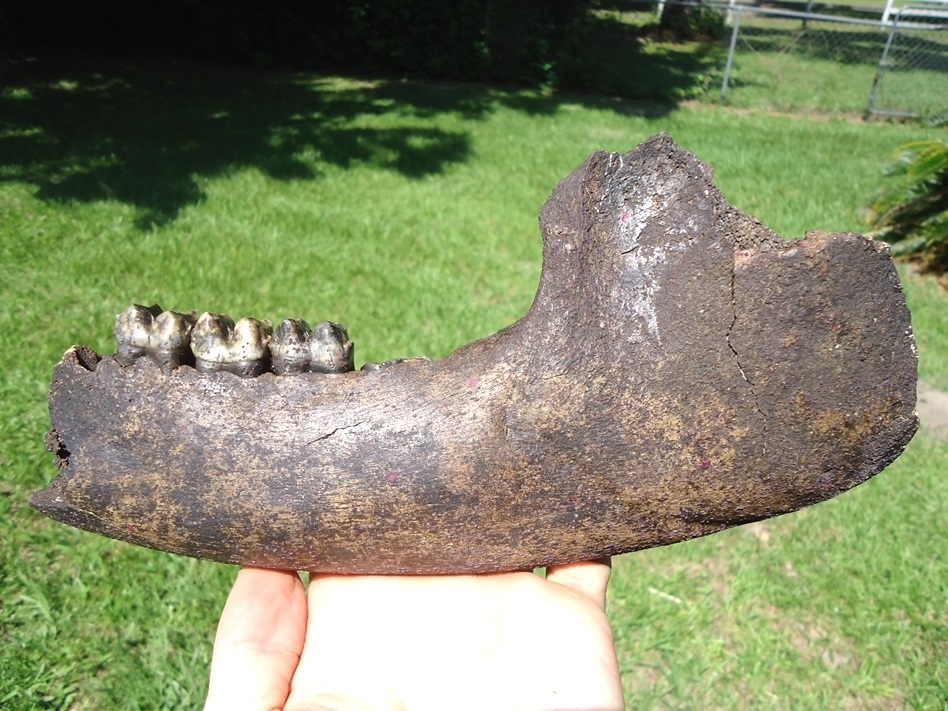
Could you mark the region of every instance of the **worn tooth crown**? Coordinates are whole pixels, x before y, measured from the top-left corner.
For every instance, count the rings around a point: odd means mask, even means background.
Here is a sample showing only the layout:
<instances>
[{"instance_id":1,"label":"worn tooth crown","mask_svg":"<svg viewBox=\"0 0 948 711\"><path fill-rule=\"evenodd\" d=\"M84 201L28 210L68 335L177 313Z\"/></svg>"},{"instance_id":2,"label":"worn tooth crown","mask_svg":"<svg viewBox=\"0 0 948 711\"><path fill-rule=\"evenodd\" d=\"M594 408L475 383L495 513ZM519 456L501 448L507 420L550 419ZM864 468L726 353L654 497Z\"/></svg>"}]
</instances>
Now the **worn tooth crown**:
<instances>
[{"instance_id":1,"label":"worn tooth crown","mask_svg":"<svg viewBox=\"0 0 948 711\"><path fill-rule=\"evenodd\" d=\"M231 332L235 325L232 319L227 315L210 312L204 312L198 319L193 328L191 338L191 348L195 357L199 362L210 363L225 363L231 361L229 340Z\"/></svg>"},{"instance_id":2,"label":"worn tooth crown","mask_svg":"<svg viewBox=\"0 0 948 711\"><path fill-rule=\"evenodd\" d=\"M278 375L302 373L307 370L310 360L310 355L308 343L312 330L306 321L301 319L285 319L278 325L271 338L270 347L273 372Z\"/></svg>"},{"instance_id":3,"label":"worn tooth crown","mask_svg":"<svg viewBox=\"0 0 948 711\"><path fill-rule=\"evenodd\" d=\"M270 360L269 345L271 327L268 320L261 321L251 318L243 318L235 324L231 318L225 315L213 313L203 313L192 330L191 347L195 357L196 368L203 373L224 370L246 377L254 377L268 370Z\"/></svg>"},{"instance_id":4,"label":"worn tooth crown","mask_svg":"<svg viewBox=\"0 0 948 711\"><path fill-rule=\"evenodd\" d=\"M116 360L127 367L146 354L164 368L193 365L202 373L224 370L244 376L257 376L270 369L277 375L294 374L309 371L323 373L340 373L354 370L354 347L345 326L327 320L313 328L303 319L287 319L281 322L274 333L269 321L243 317L236 323L226 314L206 312L198 317L196 312L181 313L162 310L157 304L147 307L135 304L116 316L115 333L118 344Z\"/></svg>"},{"instance_id":5,"label":"worn tooth crown","mask_svg":"<svg viewBox=\"0 0 948 711\"><path fill-rule=\"evenodd\" d=\"M156 304L149 307L133 304L115 318L115 334L117 341L116 360L122 365L127 366L146 355L163 367L172 368L193 362L190 346L191 332L196 316L194 312L183 314L171 311L164 311Z\"/></svg>"},{"instance_id":6,"label":"worn tooth crown","mask_svg":"<svg viewBox=\"0 0 948 711\"><path fill-rule=\"evenodd\" d=\"M149 337L149 356L161 366L173 368L185 364L193 364L194 360L190 347L192 330L197 316L193 311L186 314L171 311L164 311L154 320L151 333Z\"/></svg>"},{"instance_id":7,"label":"worn tooth crown","mask_svg":"<svg viewBox=\"0 0 948 711\"><path fill-rule=\"evenodd\" d=\"M156 304L149 307L133 304L120 314L116 315L114 332L117 342L116 360L123 365L130 365L139 358L147 354L154 319L162 313L161 307Z\"/></svg>"},{"instance_id":8,"label":"worn tooth crown","mask_svg":"<svg viewBox=\"0 0 948 711\"><path fill-rule=\"evenodd\" d=\"M354 370L354 344L349 340L346 328L340 324L329 321L325 321L315 326L309 340L310 360L309 369L314 372L329 373L339 373Z\"/></svg>"},{"instance_id":9,"label":"worn tooth crown","mask_svg":"<svg viewBox=\"0 0 948 711\"><path fill-rule=\"evenodd\" d=\"M172 311L164 311L154 319L149 340L149 347L153 349L176 349L190 345L192 329L196 320L196 313L192 311L186 314Z\"/></svg>"},{"instance_id":10,"label":"worn tooth crown","mask_svg":"<svg viewBox=\"0 0 948 711\"><path fill-rule=\"evenodd\" d=\"M265 319L261 321L253 318L245 317L237 322L230 339L231 352L238 361L268 360L270 355L269 348L270 337L272 330L271 322Z\"/></svg>"},{"instance_id":11,"label":"worn tooth crown","mask_svg":"<svg viewBox=\"0 0 948 711\"><path fill-rule=\"evenodd\" d=\"M344 326L330 321L321 322L312 330L305 321L287 319L280 323L272 337L270 345L273 371L278 375L301 373L307 371L326 373L339 373L354 370L354 349Z\"/></svg>"}]
</instances>

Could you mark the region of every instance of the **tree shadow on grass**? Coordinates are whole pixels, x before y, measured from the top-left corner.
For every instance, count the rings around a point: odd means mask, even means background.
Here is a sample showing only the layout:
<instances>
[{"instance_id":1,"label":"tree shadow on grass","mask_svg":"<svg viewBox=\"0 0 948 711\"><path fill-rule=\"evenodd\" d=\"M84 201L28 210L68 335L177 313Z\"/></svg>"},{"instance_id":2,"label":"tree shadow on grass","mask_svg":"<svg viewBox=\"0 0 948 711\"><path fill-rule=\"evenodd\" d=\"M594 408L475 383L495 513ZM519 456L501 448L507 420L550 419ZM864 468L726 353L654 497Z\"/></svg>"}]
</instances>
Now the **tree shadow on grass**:
<instances>
[{"instance_id":1,"label":"tree shadow on grass","mask_svg":"<svg viewBox=\"0 0 948 711\"><path fill-rule=\"evenodd\" d=\"M229 69L205 65L164 62L121 63L57 57L53 59L9 61L0 75L0 180L33 183L41 200L70 202L119 201L137 208L137 224L145 228L175 219L182 209L203 200L202 181L251 166L278 180L314 180L332 166L344 169L366 164L416 179L437 174L472 157L471 137L465 123L480 120L501 105L530 114L553 115L565 101L628 112L622 101L585 96L551 97L534 92L493 90L487 86L328 78L315 75ZM451 113L459 120L441 121L443 128L430 119Z\"/></svg>"},{"instance_id":2,"label":"tree shadow on grass","mask_svg":"<svg viewBox=\"0 0 948 711\"><path fill-rule=\"evenodd\" d=\"M175 218L181 209L203 199L201 180L251 166L278 180L314 180L328 166L350 167L366 163L416 179L441 172L449 165L469 158L471 140L465 131L437 128L418 120L445 108L389 96L377 85L361 82L328 88L302 77L179 65L141 66L106 64L68 68L40 65L7 70L0 96L0 180L33 182L41 199L55 201L116 200L137 207L140 226L164 223ZM457 105L453 108L469 118L483 114L486 105Z\"/></svg>"}]
</instances>

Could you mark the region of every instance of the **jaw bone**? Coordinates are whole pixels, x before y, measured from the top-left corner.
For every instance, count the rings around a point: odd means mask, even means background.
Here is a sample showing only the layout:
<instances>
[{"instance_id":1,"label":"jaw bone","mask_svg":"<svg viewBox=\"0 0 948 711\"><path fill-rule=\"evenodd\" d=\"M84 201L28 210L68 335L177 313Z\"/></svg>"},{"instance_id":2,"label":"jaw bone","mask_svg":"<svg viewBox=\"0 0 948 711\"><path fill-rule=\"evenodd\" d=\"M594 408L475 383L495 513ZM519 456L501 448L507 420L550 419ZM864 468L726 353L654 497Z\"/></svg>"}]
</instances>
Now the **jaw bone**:
<instances>
[{"instance_id":1,"label":"jaw bone","mask_svg":"<svg viewBox=\"0 0 948 711\"><path fill-rule=\"evenodd\" d=\"M874 476L899 455L918 427L914 411L917 355L901 287L886 246L858 235L815 233L790 244L726 203L711 181L711 170L662 134L624 155L597 152L557 186L540 214L545 257L538 292L530 311L514 325L436 361L414 359L364 371L238 377L230 372L199 372L186 364L170 371L143 357L129 364L76 346L55 369L50 391L51 432L47 440L62 473L30 503L59 521L122 540L190 556L259 566L345 573L459 573L527 569L668 544L791 511L831 497Z\"/></svg>"}]
</instances>

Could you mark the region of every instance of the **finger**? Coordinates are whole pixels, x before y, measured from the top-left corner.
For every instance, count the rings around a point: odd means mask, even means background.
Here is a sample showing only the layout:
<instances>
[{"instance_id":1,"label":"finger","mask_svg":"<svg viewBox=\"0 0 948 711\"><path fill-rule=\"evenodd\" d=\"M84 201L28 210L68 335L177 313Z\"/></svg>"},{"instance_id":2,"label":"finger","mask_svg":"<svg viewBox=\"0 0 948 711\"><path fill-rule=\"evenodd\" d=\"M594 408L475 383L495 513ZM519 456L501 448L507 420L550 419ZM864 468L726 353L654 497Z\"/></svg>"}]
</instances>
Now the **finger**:
<instances>
[{"instance_id":1,"label":"finger","mask_svg":"<svg viewBox=\"0 0 948 711\"><path fill-rule=\"evenodd\" d=\"M307 609L306 595L300 578L295 572L244 568L239 573L223 610L215 639L205 711L227 710L264 711L281 708L288 697L290 684L301 654L306 629Z\"/></svg>"},{"instance_id":2,"label":"finger","mask_svg":"<svg viewBox=\"0 0 948 711\"><path fill-rule=\"evenodd\" d=\"M404 670L391 659L392 649L401 652L410 646L408 636L415 631L410 612L402 619L392 620L389 615L410 608L411 601L425 590L425 577L361 576L310 573L308 592L309 613L304 653L282 711L406 711L406 707L387 681L392 678L399 682L406 682ZM445 576L434 581L438 583L449 579Z\"/></svg>"},{"instance_id":3,"label":"finger","mask_svg":"<svg viewBox=\"0 0 948 711\"><path fill-rule=\"evenodd\" d=\"M331 693L316 693L302 694L294 692L282 710L283 711L406 711L405 706L391 694L383 693L374 693L361 688L358 693L343 694Z\"/></svg>"},{"instance_id":4,"label":"finger","mask_svg":"<svg viewBox=\"0 0 948 711\"><path fill-rule=\"evenodd\" d=\"M546 576L547 581L564 586L588 598L597 604L600 608L605 609L606 593L611 571L611 558L600 559L547 567Z\"/></svg>"}]
</instances>

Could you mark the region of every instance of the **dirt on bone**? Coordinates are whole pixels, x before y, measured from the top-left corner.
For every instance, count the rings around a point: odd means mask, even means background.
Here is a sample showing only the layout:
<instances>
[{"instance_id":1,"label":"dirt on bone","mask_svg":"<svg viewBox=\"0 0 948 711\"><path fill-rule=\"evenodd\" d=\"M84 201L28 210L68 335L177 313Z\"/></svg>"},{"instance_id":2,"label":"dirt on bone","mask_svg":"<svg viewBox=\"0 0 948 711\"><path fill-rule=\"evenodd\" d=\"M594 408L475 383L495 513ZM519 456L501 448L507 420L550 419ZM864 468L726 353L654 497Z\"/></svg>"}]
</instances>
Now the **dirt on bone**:
<instances>
[{"instance_id":1,"label":"dirt on bone","mask_svg":"<svg viewBox=\"0 0 948 711\"><path fill-rule=\"evenodd\" d=\"M888 252L862 235L814 232L798 242L783 243L757 221L734 210L713 184L709 167L661 134L625 155L598 152L557 185L541 212L543 264L537 296L529 312L513 325L434 362L419 358L364 371L245 377L222 371L201 373L186 364L173 370L141 357L128 367L74 348L56 368L49 393L51 424L69 464L36 503L45 514L70 525L170 552L247 565L341 573L466 573L535 568L668 544L795 510L831 497L872 477L896 458L916 432L917 355L904 296Z\"/></svg>"}]
</instances>

